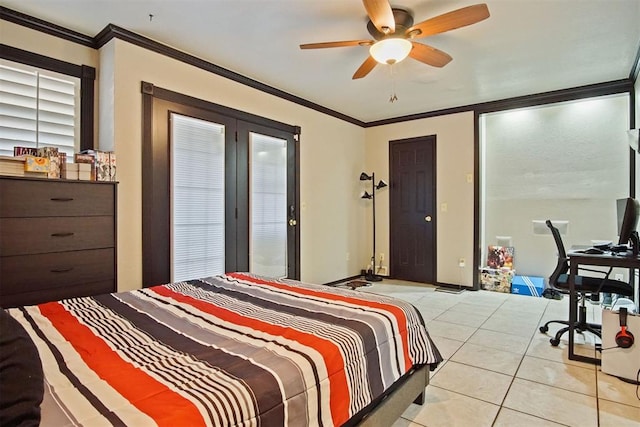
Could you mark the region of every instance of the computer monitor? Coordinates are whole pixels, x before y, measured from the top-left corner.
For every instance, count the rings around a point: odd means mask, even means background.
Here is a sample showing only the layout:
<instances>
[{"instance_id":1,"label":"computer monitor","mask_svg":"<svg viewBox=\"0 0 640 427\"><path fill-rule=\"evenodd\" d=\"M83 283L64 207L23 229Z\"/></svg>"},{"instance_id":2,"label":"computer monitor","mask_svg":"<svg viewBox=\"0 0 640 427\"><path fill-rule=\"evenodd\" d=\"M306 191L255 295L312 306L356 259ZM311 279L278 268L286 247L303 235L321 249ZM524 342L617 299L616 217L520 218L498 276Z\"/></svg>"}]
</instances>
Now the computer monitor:
<instances>
[{"instance_id":1,"label":"computer monitor","mask_svg":"<svg viewBox=\"0 0 640 427\"><path fill-rule=\"evenodd\" d=\"M638 249L638 234L636 230L637 228L640 216L640 202L633 198L617 199L617 211L619 235L619 245L627 245L630 241L634 253L637 253Z\"/></svg>"}]
</instances>

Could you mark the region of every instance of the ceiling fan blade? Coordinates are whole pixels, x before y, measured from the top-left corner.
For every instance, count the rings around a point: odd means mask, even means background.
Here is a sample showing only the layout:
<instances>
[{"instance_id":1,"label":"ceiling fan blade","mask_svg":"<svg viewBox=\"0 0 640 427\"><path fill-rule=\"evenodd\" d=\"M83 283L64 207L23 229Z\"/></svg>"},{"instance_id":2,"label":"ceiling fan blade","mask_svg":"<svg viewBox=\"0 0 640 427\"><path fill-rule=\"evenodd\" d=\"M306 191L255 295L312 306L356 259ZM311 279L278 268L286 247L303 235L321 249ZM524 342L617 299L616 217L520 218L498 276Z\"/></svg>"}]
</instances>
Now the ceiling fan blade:
<instances>
[{"instance_id":1,"label":"ceiling fan blade","mask_svg":"<svg viewBox=\"0 0 640 427\"><path fill-rule=\"evenodd\" d=\"M362 0L367 13L371 21L378 30L379 31L384 34L390 34L395 32L395 20L391 6L388 0Z\"/></svg>"},{"instance_id":2,"label":"ceiling fan blade","mask_svg":"<svg viewBox=\"0 0 640 427\"><path fill-rule=\"evenodd\" d=\"M359 79L365 77L377 64L377 62L373 57L369 56L367 58L354 74L352 78L353 79Z\"/></svg>"},{"instance_id":3,"label":"ceiling fan blade","mask_svg":"<svg viewBox=\"0 0 640 427\"><path fill-rule=\"evenodd\" d=\"M442 51L427 45L415 42L411 42L413 47L409 54L410 57L426 64L436 67L442 67L449 63L452 59L450 55Z\"/></svg>"},{"instance_id":4,"label":"ceiling fan blade","mask_svg":"<svg viewBox=\"0 0 640 427\"><path fill-rule=\"evenodd\" d=\"M424 37L449 31L458 28L474 24L487 18L490 16L488 8L486 4L478 4L455 10L421 22L411 27L406 31L406 35L411 38Z\"/></svg>"},{"instance_id":5,"label":"ceiling fan blade","mask_svg":"<svg viewBox=\"0 0 640 427\"><path fill-rule=\"evenodd\" d=\"M375 42L372 40L350 40L352 41L347 41L325 42L317 43L301 44L300 47L302 49L307 49L330 48L339 47L358 46L356 45L365 46L370 46Z\"/></svg>"}]
</instances>

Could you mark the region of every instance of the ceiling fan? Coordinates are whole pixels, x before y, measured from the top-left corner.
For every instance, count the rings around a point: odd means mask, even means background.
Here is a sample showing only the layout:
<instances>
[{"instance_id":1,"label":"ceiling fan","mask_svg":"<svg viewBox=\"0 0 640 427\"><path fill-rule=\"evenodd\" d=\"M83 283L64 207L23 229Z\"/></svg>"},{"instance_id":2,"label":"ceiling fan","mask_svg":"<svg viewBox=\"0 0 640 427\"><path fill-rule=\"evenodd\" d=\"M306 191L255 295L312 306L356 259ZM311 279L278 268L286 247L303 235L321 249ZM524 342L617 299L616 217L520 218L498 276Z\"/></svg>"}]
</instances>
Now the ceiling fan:
<instances>
[{"instance_id":1,"label":"ceiling fan","mask_svg":"<svg viewBox=\"0 0 640 427\"><path fill-rule=\"evenodd\" d=\"M354 74L352 79L359 79L365 77L378 63L391 64L399 62L408 56L423 63L437 67L442 67L451 61L452 57L446 53L433 47L413 41L413 39L426 37L477 23L489 17L489 11L486 4L478 4L462 8L434 17L413 25L413 16L408 10L397 8L392 8L388 0L362 0L370 21L367 25L367 30L375 40L355 40L304 44L300 45L300 49L311 49L356 46L370 46L370 54Z\"/></svg>"}]
</instances>

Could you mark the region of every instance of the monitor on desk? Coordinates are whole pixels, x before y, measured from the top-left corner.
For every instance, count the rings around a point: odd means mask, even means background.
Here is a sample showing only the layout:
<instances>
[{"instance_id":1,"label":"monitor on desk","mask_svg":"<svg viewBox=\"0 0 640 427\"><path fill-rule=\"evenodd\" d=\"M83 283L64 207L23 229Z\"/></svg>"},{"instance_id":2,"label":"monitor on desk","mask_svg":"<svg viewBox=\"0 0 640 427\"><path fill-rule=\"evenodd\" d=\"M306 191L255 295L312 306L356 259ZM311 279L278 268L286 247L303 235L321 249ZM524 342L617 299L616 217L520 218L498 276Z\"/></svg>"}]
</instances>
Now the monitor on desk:
<instances>
[{"instance_id":1,"label":"monitor on desk","mask_svg":"<svg viewBox=\"0 0 640 427\"><path fill-rule=\"evenodd\" d=\"M640 203L634 198L617 199L617 211L619 235L619 245L626 245L630 243L633 251L634 255L638 253L638 234L636 230L637 228L640 216Z\"/></svg>"}]
</instances>

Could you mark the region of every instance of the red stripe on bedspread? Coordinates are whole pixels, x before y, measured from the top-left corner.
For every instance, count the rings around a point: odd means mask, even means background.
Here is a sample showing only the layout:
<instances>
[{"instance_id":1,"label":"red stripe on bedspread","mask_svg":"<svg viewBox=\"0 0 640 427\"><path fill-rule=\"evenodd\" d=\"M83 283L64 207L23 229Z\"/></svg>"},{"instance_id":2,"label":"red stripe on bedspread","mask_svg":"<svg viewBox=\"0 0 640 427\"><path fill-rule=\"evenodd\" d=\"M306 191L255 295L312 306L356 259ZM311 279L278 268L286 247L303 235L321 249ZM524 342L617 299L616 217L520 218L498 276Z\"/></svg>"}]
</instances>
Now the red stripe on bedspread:
<instances>
[{"instance_id":1,"label":"red stripe on bedspread","mask_svg":"<svg viewBox=\"0 0 640 427\"><path fill-rule=\"evenodd\" d=\"M406 316L402 309L392 304L386 304L359 298L333 294L298 287L272 281L264 280L251 276L240 273L226 273L226 276L233 277L243 281L247 281L258 284L267 285L276 288L294 292L300 294L334 300L362 306L384 310L393 314L398 323L399 333L402 339L403 353L405 361L406 372L414 365L409 354L409 343Z\"/></svg>"},{"instance_id":2,"label":"red stripe on bedspread","mask_svg":"<svg viewBox=\"0 0 640 427\"><path fill-rule=\"evenodd\" d=\"M346 375L344 368L345 362L337 346L331 341L312 334L301 332L292 328L284 327L249 318L207 302L190 297L173 291L163 286L158 286L147 289L161 295L192 306L203 312L208 313L233 324L250 328L256 331L260 331L292 340L314 349L322 356L329 375L330 405L334 425L342 425L349 417L350 395Z\"/></svg>"},{"instance_id":3,"label":"red stripe on bedspread","mask_svg":"<svg viewBox=\"0 0 640 427\"><path fill-rule=\"evenodd\" d=\"M56 302L40 304L39 308L42 314L47 317L60 334L72 345L83 360L98 376L104 380L134 406L154 419L158 425L174 426L181 425L197 426L203 424L202 416L198 410L192 403L124 360L86 326L82 324L60 304Z\"/></svg>"}]
</instances>

